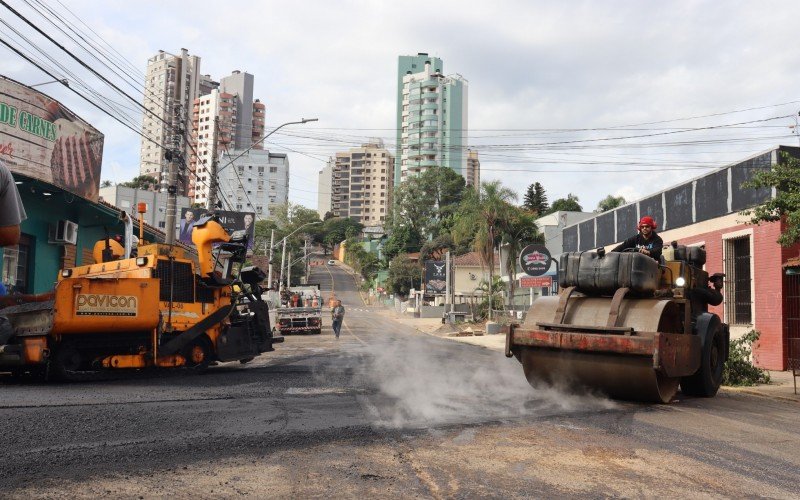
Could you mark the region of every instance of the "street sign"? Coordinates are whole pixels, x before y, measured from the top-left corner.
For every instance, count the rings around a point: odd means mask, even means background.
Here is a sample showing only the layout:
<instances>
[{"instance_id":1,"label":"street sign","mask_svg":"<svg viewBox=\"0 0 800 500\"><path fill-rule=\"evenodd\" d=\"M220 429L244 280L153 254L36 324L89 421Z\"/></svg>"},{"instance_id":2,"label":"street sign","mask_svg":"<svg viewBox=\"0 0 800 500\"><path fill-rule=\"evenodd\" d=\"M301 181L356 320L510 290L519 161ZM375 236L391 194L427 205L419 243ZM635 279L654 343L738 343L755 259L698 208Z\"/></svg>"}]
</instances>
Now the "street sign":
<instances>
[{"instance_id":1,"label":"street sign","mask_svg":"<svg viewBox=\"0 0 800 500\"><path fill-rule=\"evenodd\" d=\"M551 288L553 282L551 276L534 277L528 276L520 276L520 287L525 288Z\"/></svg>"},{"instance_id":2,"label":"street sign","mask_svg":"<svg viewBox=\"0 0 800 500\"><path fill-rule=\"evenodd\" d=\"M525 247L521 252L519 258L521 268L528 276L540 276L546 273L549 269L551 262L551 256L547 248L543 245L532 244Z\"/></svg>"}]
</instances>

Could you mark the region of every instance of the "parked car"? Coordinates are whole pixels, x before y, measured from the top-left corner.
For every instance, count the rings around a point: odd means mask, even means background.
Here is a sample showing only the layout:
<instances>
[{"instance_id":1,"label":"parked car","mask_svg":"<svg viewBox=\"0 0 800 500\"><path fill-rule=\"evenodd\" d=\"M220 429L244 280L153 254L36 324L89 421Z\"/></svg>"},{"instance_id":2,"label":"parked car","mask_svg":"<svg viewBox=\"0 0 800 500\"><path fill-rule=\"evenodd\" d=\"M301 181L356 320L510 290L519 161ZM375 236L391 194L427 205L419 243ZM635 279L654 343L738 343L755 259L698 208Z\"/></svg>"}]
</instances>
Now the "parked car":
<instances>
[{"instance_id":1,"label":"parked car","mask_svg":"<svg viewBox=\"0 0 800 500\"><path fill-rule=\"evenodd\" d=\"M335 260L328 260L327 264L330 265L335 265Z\"/></svg>"}]
</instances>

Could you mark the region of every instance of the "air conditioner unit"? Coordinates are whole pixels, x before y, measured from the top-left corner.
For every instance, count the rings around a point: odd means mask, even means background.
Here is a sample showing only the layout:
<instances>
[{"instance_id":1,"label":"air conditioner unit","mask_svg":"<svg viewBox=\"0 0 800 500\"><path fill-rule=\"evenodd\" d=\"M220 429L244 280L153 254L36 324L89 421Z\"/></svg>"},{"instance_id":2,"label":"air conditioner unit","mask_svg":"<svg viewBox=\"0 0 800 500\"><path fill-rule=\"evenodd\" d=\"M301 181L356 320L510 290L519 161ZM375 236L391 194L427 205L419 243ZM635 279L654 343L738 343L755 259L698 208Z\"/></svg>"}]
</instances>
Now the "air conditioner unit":
<instances>
[{"instance_id":1,"label":"air conditioner unit","mask_svg":"<svg viewBox=\"0 0 800 500\"><path fill-rule=\"evenodd\" d=\"M49 226L48 239L49 243L54 244L71 244L73 245L77 243L78 228L77 224L68 220L59 220L55 226Z\"/></svg>"}]
</instances>

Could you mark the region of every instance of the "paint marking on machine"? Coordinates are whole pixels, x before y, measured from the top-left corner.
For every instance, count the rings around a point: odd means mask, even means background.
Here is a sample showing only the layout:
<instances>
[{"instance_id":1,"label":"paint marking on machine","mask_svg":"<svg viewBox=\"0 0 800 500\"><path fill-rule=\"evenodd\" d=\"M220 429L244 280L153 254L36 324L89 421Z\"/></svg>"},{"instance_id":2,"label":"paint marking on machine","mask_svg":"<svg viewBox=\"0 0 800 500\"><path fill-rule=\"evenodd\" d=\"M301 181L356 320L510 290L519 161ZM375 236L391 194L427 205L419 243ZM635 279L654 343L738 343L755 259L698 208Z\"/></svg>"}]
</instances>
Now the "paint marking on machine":
<instances>
[{"instance_id":1,"label":"paint marking on machine","mask_svg":"<svg viewBox=\"0 0 800 500\"><path fill-rule=\"evenodd\" d=\"M93 294L78 294L76 297L76 315L81 316L136 316L138 312L138 302L136 296Z\"/></svg>"}]
</instances>

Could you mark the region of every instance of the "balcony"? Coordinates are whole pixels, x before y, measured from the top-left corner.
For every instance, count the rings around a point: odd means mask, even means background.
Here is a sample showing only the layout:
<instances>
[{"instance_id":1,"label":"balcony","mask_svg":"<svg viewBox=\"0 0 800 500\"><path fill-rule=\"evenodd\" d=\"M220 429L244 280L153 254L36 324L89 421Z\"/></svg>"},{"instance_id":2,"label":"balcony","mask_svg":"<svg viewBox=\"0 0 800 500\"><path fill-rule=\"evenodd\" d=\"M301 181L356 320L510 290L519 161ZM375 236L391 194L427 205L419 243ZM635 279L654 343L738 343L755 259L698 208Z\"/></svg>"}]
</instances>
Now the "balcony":
<instances>
[{"instance_id":1,"label":"balcony","mask_svg":"<svg viewBox=\"0 0 800 500\"><path fill-rule=\"evenodd\" d=\"M434 99L438 100L439 94L436 92L428 92L430 91L422 93L422 98L425 99Z\"/></svg>"},{"instance_id":2,"label":"balcony","mask_svg":"<svg viewBox=\"0 0 800 500\"><path fill-rule=\"evenodd\" d=\"M423 103L421 106L422 110L434 110L439 108L438 103Z\"/></svg>"}]
</instances>

